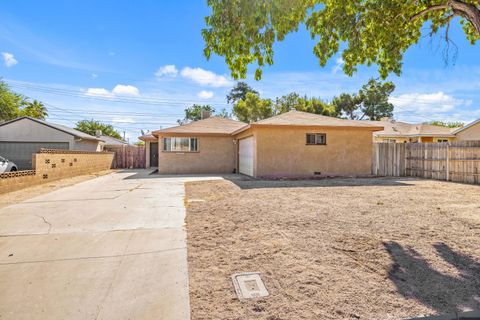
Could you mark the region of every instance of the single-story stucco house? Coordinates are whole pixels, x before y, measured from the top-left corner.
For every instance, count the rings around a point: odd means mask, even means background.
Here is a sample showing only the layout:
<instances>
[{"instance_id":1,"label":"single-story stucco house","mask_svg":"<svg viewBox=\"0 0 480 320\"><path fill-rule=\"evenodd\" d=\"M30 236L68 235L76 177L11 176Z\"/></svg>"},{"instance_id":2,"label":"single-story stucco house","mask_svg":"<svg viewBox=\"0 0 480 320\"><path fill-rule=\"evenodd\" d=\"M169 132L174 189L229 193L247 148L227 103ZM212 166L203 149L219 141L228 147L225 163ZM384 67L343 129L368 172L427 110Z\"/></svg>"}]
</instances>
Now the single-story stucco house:
<instances>
[{"instance_id":1,"label":"single-story stucco house","mask_svg":"<svg viewBox=\"0 0 480 320\"><path fill-rule=\"evenodd\" d=\"M372 133L383 129L383 127L366 121L347 120L297 111L292 111L250 124L219 117L213 117L170 128L153 131L151 136L139 138L146 142L147 149L158 148L158 170L160 174L217 173L230 173L237 172L254 177L288 177L321 175L356 176L369 175L371 171L372 155Z\"/></svg>"},{"instance_id":2,"label":"single-story stucco house","mask_svg":"<svg viewBox=\"0 0 480 320\"><path fill-rule=\"evenodd\" d=\"M384 130L380 131L374 133L374 142L384 142L401 143L412 142L431 143L446 142L463 141L480 140L480 119L462 127L456 128L451 128L425 124L412 124L391 119L383 121L370 121L384 127Z\"/></svg>"},{"instance_id":3,"label":"single-story stucco house","mask_svg":"<svg viewBox=\"0 0 480 320\"><path fill-rule=\"evenodd\" d=\"M32 163L32 154L37 152L40 148L88 151L101 151L101 147L102 139L98 138L77 130L65 126L28 117L22 117L9 121L0 123L0 156L15 162L20 170L31 169Z\"/></svg>"}]
</instances>

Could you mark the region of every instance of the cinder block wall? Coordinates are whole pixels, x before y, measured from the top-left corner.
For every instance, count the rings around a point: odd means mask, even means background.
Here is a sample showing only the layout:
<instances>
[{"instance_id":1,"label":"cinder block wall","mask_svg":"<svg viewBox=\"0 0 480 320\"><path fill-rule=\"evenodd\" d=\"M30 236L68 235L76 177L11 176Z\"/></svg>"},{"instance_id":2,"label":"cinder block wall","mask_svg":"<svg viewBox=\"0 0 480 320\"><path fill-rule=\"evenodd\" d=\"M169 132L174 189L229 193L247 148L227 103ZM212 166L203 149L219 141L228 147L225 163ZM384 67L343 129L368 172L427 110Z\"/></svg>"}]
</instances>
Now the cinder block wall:
<instances>
[{"instance_id":1,"label":"cinder block wall","mask_svg":"<svg viewBox=\"0 0 480 320\"><path fill-rule=\"evenodd\" d=\"M65 178L89 174L110 169L114 158L114 153L108 152L86 152L59 150L41 150L41 152L33 155L33 170L22 171L0 174L0 194L25 188L31 186Z\"/></svg>"}]
</instances>

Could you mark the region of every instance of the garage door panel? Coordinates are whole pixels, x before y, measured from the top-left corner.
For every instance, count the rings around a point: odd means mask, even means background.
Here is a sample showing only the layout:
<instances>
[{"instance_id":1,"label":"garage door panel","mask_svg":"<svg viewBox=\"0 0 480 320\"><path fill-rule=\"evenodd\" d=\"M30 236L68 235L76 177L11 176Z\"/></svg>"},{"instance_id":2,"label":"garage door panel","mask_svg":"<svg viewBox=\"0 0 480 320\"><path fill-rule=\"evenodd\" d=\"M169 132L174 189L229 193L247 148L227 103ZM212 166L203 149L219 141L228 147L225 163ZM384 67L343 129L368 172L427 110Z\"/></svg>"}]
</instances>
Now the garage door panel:
<instances>
[{"instance_id":1,"label":"garage door panel","mask_svg":"<svg viewBox=\"0 0 480 320\"><path fill-rule=\"evenodd\" d=\"M252 137L239 140L239 172L246 175L253 176L254 174L253 170L254 166L254 138Z\"/></svg>"},{"instance_id":2,"label":"garage door panel","mask_svg":"<svg viewBox=\"0 0 480 320\"><path fill-rule=\"evenodd\" d=\"M17 165L19 170L28 170L32 168L32 155L37 152L42 148L55 149L69 149L69 142L4 142L0 142L0 155L12 161Z\"/></svg>"}]
</instances>

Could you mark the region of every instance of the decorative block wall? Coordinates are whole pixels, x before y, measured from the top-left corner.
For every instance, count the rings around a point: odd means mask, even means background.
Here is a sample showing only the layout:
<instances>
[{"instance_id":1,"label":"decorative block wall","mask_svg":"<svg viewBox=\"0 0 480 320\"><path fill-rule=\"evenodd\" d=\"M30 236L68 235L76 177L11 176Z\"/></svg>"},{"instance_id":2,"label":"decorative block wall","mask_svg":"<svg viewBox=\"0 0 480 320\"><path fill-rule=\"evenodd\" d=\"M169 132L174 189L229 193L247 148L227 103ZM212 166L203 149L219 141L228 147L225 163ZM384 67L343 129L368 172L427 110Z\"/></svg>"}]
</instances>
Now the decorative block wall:
<instances>
[{"instance_id":1,"label":"decorative block wall","mask_svg":"<svg viewBox=\"0 0 480 320\"><path fill-rule=\"evenodd\" d=\"M89 174L110 169L113 161L114 153L110 152L90 152L59 150L43 149L38 153L33 155L32 163L33 165L33 170L27 170L0 174L0 194L25 188L31 186L66 178Z\"/></svg>"}]
</instances>

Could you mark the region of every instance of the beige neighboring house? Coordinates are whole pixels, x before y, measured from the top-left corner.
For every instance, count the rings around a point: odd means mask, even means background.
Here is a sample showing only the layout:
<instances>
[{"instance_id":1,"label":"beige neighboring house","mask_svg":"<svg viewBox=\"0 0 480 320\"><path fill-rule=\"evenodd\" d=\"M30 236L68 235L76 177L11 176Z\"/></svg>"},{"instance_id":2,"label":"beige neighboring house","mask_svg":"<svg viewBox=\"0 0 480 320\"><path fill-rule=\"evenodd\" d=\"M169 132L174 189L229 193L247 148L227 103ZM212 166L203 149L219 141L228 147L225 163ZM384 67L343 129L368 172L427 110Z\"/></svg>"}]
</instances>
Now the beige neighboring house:
<instances>
[{"instance_id":1,"label":"beige neighboring house","mask_svg":"<svg viewBox=\"0 0 480 320\"><path fill-rule=\"evenodd\" d=\"M424 124L411 124L394 120L389 120L385 121L370 121L370 123L378 124L384 127L386 129L374 133L374 142L381 142L404 143L411 142L432 143L476 140L480 140L480 120L475 121L463 127L457 128L450 128Z\"/></svg>"},{"instance_id":2,"label":"beige neighboring house","mask_svg":"<svg viewBox=\"0 0 480 320\"><path fill-rule=\"evenodd\" d=\"M0 155L16 163L20 170L31 169L32 163L32 154L37 152L40 148L73 150L84 151L101 151L101 147L102 139L68 127L66 126L53 123L28 117L21 117L10 121L0 123Z\"/></svg>"},{"instance_id":3,"label":"beige neighboring house","mask_svg":"<svg viewBox=\"0 0 480 320\"><path fill-rule=\"evenodd\" d=\"M276 177L335 176L351 176L369 175L371 171L372 151L372 134L376 131L383 130L383 126L364 121L346 120L297 111L292 111L250 124L218 117L213 117L166 129L153 131L151 136L144 136L139 138L147 143L148 154L156 147L158 151L158 168L160 174L211 173L231 173L236 172L255 177Z\"/></svg>"},{"instance_id":4,"label":"beige neighboring house","mask_svg":"<svg viewBox=\"0 0 480 320\"><path fill-rule=\"evenodd\" d=\"M97 132L95 136L103 141L100 143L101 149L102 150L110 150L120 148L124 148L122 147L128 146L128 143L124 141L113 137L102 135L101 131Z\"/></svg>"}]
</instances>

